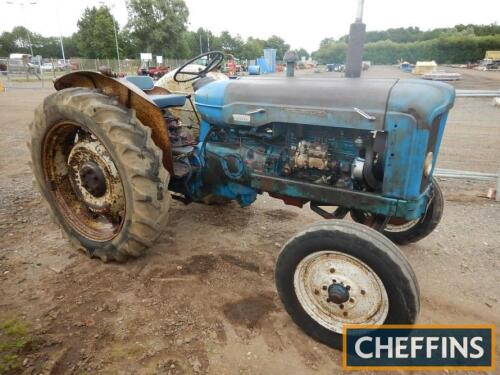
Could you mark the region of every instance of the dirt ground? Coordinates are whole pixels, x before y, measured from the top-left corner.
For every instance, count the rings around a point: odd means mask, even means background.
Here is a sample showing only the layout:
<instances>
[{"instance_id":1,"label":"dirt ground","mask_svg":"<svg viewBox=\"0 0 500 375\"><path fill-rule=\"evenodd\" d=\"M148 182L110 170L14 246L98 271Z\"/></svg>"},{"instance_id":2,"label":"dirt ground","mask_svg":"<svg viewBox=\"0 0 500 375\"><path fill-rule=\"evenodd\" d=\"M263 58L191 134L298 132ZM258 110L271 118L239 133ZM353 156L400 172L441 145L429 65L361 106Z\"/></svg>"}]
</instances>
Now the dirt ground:
<instances>
[{"instance_id":1,"label":"dirt ground","mask_svg":"<svg viewBox=\"0 0 500 375\"><path fill-rule=\"evenodd\" d=\"M295 326L282 307L276 293L273 279L274 263L283 243L305 226L320 219L306 207L302 209L288 206L267 196L260 197L252 207L242 208L235 204L220 207L173 202L168 228L147 256L122 265L91 260L71 249L58 228L50 221L48 212L32 182L27 149L28 127L34 109L52 89L39 90L13 90L0 95L0 322L13 319L27 326L29 341L19 357L20 372L30 374L333 374L341 372L341 353L313 341ZM482 197L493 184L461 180L440 180L446 200L444 217L437 231L419 243L401 247L418 276L422 301L419 323L485 323L500 324L500 204ZM500 109L491 106L491 99L458 99L449 120L439 161L439 167L491 172L496 172L500 166ZM475 74L482 83L472 88L500 88L500 74L484 81L482 72L467 72L473 82ZM390 74L389 68L372 68L367 76Z\"/></svg>"}]
</instances>

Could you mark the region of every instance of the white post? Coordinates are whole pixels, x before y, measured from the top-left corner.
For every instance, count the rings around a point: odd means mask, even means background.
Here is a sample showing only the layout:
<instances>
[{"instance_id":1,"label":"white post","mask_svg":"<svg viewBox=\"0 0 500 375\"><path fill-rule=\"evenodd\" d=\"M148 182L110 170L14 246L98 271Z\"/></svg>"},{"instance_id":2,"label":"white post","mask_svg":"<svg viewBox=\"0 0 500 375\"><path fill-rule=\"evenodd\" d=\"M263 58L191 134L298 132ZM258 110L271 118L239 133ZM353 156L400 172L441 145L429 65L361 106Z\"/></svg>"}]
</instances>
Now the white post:
<instances>
[{"instance_id":1,"label":"white post","mask_svg":"<svg viewBox=\"0 0 500 375\"><path fill-rule=\"evenodd\" d=\"M113 24L115 37L116 49L117 56L118 62L118 69L120 73L121 71L121 67L119 51L119 47L118 43L116 27L115 22L113 17Z\"/></svg>"},{"instance_id":2,"label":"white post","mask_svg":"<svg viewBox=\"0 0 500 375\"><path fill-rule=\"evenodd\" d=\"M60 44L63 61L64 66L64 70L67 70L66 65L65 53L64 50L63 39L60 22L59 11L59 2L57 2L56 5L56 14L59 31L60 37Z\"/></svg>"}]
</instances>

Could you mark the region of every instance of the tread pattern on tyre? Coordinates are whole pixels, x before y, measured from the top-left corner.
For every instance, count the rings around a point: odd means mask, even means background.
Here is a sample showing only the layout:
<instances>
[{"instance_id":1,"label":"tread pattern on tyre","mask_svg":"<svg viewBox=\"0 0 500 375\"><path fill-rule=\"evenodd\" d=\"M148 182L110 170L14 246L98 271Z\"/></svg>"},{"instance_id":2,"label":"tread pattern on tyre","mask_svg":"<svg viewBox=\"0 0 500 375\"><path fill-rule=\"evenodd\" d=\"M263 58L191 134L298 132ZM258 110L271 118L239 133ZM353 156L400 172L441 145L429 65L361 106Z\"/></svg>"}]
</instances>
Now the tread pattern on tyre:
<instances>
[{"instance_id":1,"label":"tread pattern on tyre","mask_svg":"<svg viewBox=\"0 0 500 375\"><path fill-rule=\"evenodd\" d=\"M433 195L431 205L429 206L427 211L417 225L404 232L394 232L384 231L383 233L394 242L401 245L417 242L424 238L434 231L440 222L444 211L444 198L440 186L434 178L432 182Z\"/></svg>"},{"instance_id":2,"label":"tread pattern on tyre","mask_svg":"<svg viewBox=\"0 0 500 375\"><path fill-rule=\"evenodd\" d=\"M417 242L424 238L434 231L440 222L443 214L444 206L444 199L440 188L436 180L434 178L432 182L433 196L432 201L425 214L421 218L418 223L404 231L398 232L392 232L387 230L381 229L381 232L392 241L400 245L405 245L411 243ZM349 212L351 217L354 222L362 224L366 221L366 217L364 211L354 209ZM379 228L375 228L374 229L379 230Z\"/></svg>"},{"instance_id":3,"label":"tread pattern on tyre","mask_svg":"<svg viewBox=\"0 0 500 375\"><path fill-rule=\"evenodd\" d=\"M162 150L152 141L150 128L143 125L137 118L134 110L121 107L116 99L103 94L98 91L85 88L67 88L47 97L36 110L34 121L30 124L31 138L30 146L33 171L42 193L50 204L51 210L72 244L92 257L97 257L104 261L112 260L123 261L130 257L140 257L160 234L167 221L170 202L170 195L168 191L169 175L162 163ZM106 147L112 156L119 169L126 196L126 217L121 232L111 240L103 243L99 246L89 246L67 225L52 203L52 195L47 188L41 161L41 153L43 138L50 126L64 119L74 119L79 116L86 126L90 123L98 127Z\"/></svg>"}]
</instances>

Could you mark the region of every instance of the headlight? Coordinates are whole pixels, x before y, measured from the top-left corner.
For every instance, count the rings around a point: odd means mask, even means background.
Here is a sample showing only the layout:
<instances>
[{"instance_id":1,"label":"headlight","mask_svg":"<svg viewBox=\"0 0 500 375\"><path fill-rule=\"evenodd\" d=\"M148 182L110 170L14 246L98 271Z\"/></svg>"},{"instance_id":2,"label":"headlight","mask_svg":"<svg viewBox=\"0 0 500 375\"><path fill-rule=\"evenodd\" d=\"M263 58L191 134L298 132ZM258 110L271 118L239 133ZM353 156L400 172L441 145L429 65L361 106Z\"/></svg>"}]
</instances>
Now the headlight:
<instances>
[{"instance_id":1,"label":"headlight","mask_svg":"<svg viewBox=\"0 0 500 375\"><path fill-rule=\"evenodd\" d=\"M425 177L429 177L432 170L433 162L433 152L428 152L425 159L423 173Z\"/></svg>"}]
</instances>

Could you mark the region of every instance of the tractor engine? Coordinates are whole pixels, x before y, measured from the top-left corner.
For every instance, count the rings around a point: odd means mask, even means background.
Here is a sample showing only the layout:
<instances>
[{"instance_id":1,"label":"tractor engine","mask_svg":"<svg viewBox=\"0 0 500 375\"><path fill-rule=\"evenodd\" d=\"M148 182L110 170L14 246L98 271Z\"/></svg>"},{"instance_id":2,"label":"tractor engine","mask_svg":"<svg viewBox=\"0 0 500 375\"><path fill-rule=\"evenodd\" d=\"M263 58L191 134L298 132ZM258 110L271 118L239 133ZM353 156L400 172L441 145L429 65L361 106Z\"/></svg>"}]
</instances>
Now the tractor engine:
<instances>
[{"instance_id":1,"label":"tractor engine","mask_svg":"<svg viewBox=\"0 0 500 375\"><path fill-rule=\"evenodd\" d=\"M206 145L206 153L212 176L218 176L216 180L228 182L229 181L243 183L251 179L253 173L302 181L352 190L367 190L374 191L380 187L383 174L378 154L373 152L375 141L382 139L381 133L352 129L333 128L291 124L273 124L255 129L236 127L221 127L213 128Z\"/></svg>"}]
</instances>

